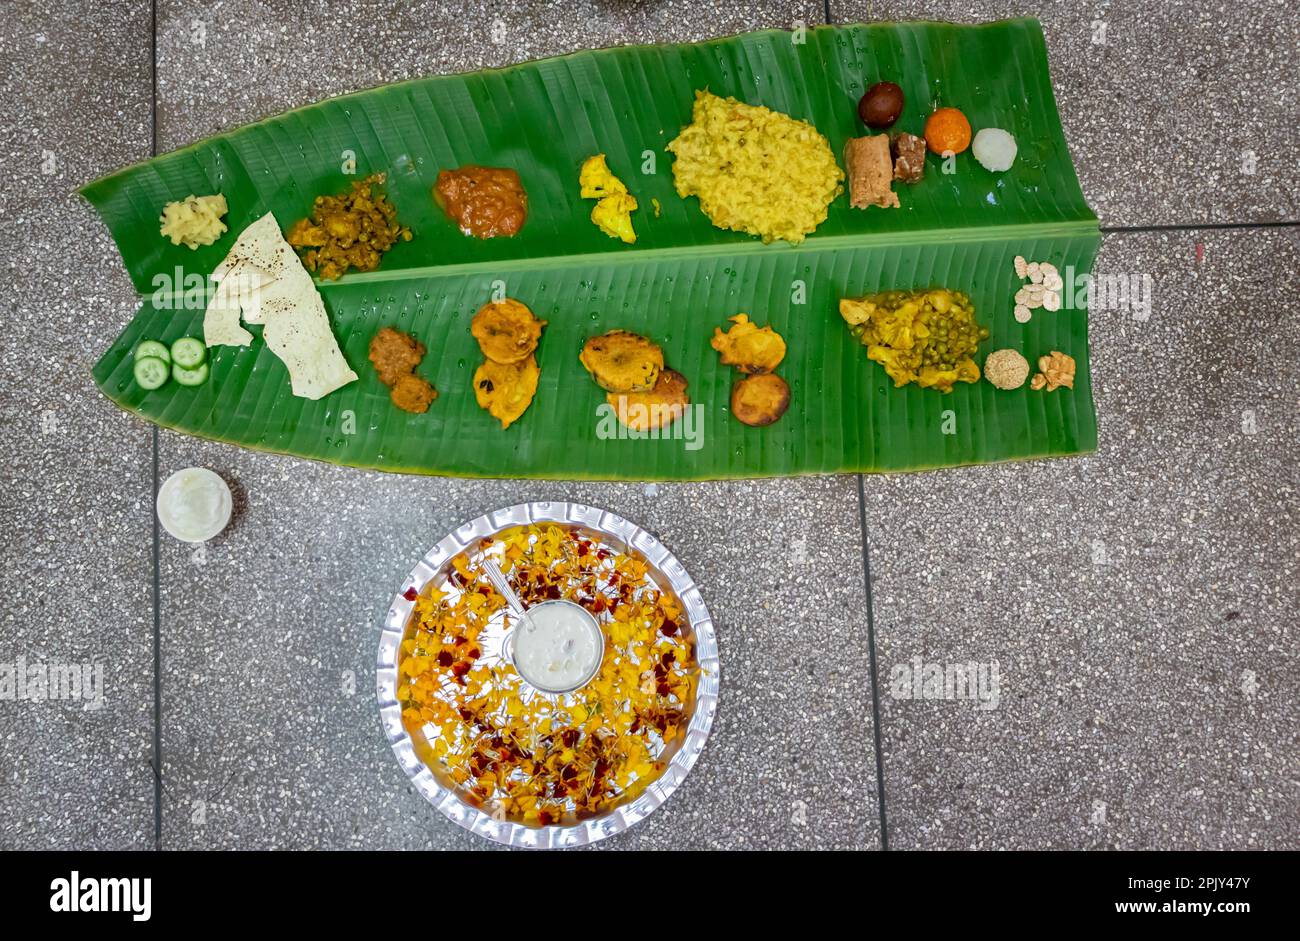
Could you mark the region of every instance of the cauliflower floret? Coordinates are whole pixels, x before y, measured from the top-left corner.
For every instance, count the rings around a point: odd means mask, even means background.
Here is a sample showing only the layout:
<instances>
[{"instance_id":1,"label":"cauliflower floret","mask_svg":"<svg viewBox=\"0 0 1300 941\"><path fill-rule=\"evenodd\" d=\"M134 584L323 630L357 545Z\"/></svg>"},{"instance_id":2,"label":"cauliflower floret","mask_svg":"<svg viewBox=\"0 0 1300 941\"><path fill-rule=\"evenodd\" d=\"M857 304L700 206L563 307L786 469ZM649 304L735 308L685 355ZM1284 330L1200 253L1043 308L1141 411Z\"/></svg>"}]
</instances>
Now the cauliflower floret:
<instances>
[{"instance_id":1,"label":"cauliflower floret","mask_svg":"<svg viewBox=\"0 0 1300 941\"><path fill-rule=\"evenodd\" d=\"M851 326L856 326L868 322L876 309L876 305L871 300L846 298L840 300L839 308L842 318Z\"/></svg>"},{"instance_id":2,"label":"cauliflower floret","mask_svg":"<svg viewBox=\"0 0 1300 941\"><path fill-rule=\"evenodd\" d=\"M916 304L907 303L895 310L878 314L874 319L876 332L881 342L897 349L910 350L922 340L930 335L928 327L917 316L919 308Z\"/></svg>"},{"instance_id":3,"label":"cauliflower floret","mask_svg":"<svg viewBox=\"0 0 1300 941\"><path fill-rule=\"evenodd\" d=\"M870 345L867 349L868 358L881 364L885 369L888 375L894 380L896 387L900 387L918 379L914 363L914 357L909 353L880 345Z\"/></svg>"},{"instance_id":4,"label":"cauliflower floret","mask_svg":"<svg viewBox=\"0 0 1300 941\"><path fill-rule=\"evenodd\" d=\"M590 220L608 235L630 244L636 242L636 235L629 214L638 207L636 199L628 193L609 195L599 200L591 213Z\"/></svg>"},{"instance_id":5,"label":"cauliflower floret","mask_svg":"<svg viewBox=\"0 0 1300 941\"><path fill-rule=\"evenodd\" d=\"M581 197L599 199L611 195L628 193L626 186L612 172L609 168L604 154L597 154L584 161L580 171Z\"/></svg>"},{"instance_id":6,"label":"cauliflower floret","mask_svg":"<svg viewBox=\"0 0 1300 941\"><path fill-rule=\"evenodd\" d=\"M970 383L978 381L980 375L978 365L968 358L963 358L956 363L952 370L944 370L934 366L926 366L921 369L917 381L918 385L924 388L936 388L943 392L950 392L955 382L960 381Z\"/></svg>"}]
</instances>

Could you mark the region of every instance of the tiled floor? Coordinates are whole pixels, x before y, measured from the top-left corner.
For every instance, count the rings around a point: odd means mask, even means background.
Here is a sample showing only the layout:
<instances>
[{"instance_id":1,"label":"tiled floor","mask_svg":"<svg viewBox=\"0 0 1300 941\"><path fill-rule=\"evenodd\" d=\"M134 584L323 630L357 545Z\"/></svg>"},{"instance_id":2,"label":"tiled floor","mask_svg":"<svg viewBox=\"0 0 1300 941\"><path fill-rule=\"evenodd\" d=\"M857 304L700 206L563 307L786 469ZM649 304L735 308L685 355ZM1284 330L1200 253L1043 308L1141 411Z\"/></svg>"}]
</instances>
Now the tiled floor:
<instances>
[{"instance_id":1,"label":"tiled floor","mask_svg":"<svg viewBox=\"0 0 1300 941\"><path fill-rule=\"evenodd\" d=\"M309 16L287 1L159 2L155 21L148 3L88 4L56 15L23 8L0 29L10 113L0 131L7 183L0 200L0 229L17 248L7 265L0 402L12 452L4 464L0 658L103 665L103 705L0 702L0 847L481 847L412 792L383 740L369 689L383 594L447 528L497 506L535 498L571 498L612 508L654 531L690 568L719 622L725 702L701 762L671 802L609 847L1279 847L1296 845L1296 583L1300 554L1295 443L1300 331L1287 299L1298 290L1296 84L1289 59L1300 38L1300 14L1280 3L1189 5L1149 1L1086 10L1066 1L1040 3L1061 114L1085 191L1108 230L1096 270L1153 276L1151 315L1095 310L1090 324L1102 444L1095 457L907 475L647 486L421 479L357 472L155 432L115 410L94 391L87 368L133 311L132 292L106 232L70 191L108 169L322 96L415 75L483 67L592 45L696 39L765 26L918 17L972 22L1025 12L1004 3L618 3L590 2L558 19L546 3L499 4L500 29L453 6L337 4L338 16ZM191 464L209 465L236 484L236 524L199 554L153 532L150 507L156 473ZM987 707L917 696L908 671L958 663L998 669ZM154 618L158 618L160 709L155 716ZM873 721L872 653L877 663L879 722ZM156 779L151 764L156 730L164 762Z\"/></svg>"},{"instance_id":2,"label":"tiled floor","mask_svg":"<svg viewBox=\"0 0 1300 941\"><path fill-rule=\"evenodd\" d=\"M1292 67L1293 51L1300 43L1300 16L1287 0L1131 0L1082 4L1076 0L1038 0L1030 4L998 0L830 0L833 22L920 19L973 23L1018 16L1035 15L1044 26L1058 108L1085 195L1104 226L1144 226L1296 220L1300 212L1295 158L1300 136L1294 117L1300 107L1300 87Z\"/></svg>"},{"instance_id":3,"label":"tiled floor","mask_svg":"<svg viewBox=\"0 0 1300 941\"><path fill-rule=\"evenodd\" d=\"M899 847L1268 847L1293 844L1297 817L1295 727L1298 678L1294 635L1300 555L1300 504L1297 500L1295 389L1300 385L1300 326L1271 300L1280 283L1273 273L1300 266L1300 238L1291 231L1118 233L1106 237L1096 270L1151 272L1157 303L1145 322L1124 311L1091 311L1090 334L1101 429L1098 454L1083 459L1022 463L915 476L869 477L864 480L881 696L884 780L891 845ZM917 657L923 663L998 663L998 708L982 711L968 702L916 700L909 685L890 686Z\"/></svg>"},{"instance_id":4,"label":"tiled floor","mask_svg":"<svg viewBox=\"0 0 1300 941\"><path fill-rule=\"evenodd\" d=\"M0 503L0 608L0 663L86 664L103 669L103 702L97 709L70 702L0 701L0 847L148 846L155 829L151 757L153 730L151 431L96 394L88 372L106 342L129 319L138 303L110 238L89 207L71 194L82 181L150 155L150 18L147 4L116 12L87 5L80 18L46 18L33 6L7 7L0 30L0 56L5 61L4 96L13 106L0 123L0 142L5 182L0 193L0 236L10 248L3 263L0 315L7 331L0 349L0 404L5 442ZM48 102L63 102L72 114L51 115ZM76 49L82 68L67 69L69 49Z\"/></svg>"}]
</instances>

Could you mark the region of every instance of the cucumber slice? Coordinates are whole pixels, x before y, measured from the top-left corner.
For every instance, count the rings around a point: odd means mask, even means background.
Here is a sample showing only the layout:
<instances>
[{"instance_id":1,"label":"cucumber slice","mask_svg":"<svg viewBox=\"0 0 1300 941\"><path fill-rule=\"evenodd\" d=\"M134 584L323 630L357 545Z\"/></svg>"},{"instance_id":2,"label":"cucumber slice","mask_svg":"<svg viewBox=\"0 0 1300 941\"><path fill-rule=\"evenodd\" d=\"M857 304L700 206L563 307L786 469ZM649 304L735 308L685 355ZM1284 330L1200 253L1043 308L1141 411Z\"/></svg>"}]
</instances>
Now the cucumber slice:
<instances>
[{"instance_id":1,"label":"cucumber slice","mask_svg":"<svg viewBox=\"0 0 1300 941\"><path fill-rule=\"evenodd\" d=\"M172 362L186 369L194 369L206 360L206 347L202 341L191 337L183 337L173 342L171 349L171 358Z\"/></svg>"},{"instance_id":2,"label":"cucumber slice","mask_svg":"<svg viewBox=\"0 0 1300 941\"><path fill-rule=\"evenodd\" d=\"M150 357L159 359L164 363L170 365L171 361L171 356L167 346L157 340L144 340L139 343L135 349L134 356L137 360Z\"/></svg>"},{"instance_id":3,"label":"cucumber slice","mask_svg":"<svg viewBox=\"0 0 1300 941\"><path fill-rule=\"evenodd\" d=\"M171 376L180 385L189 387L201 385L209 378L209 364L201 363L196 367L188 368L174 362L171 368Z\"/></svg>"},{"instance_id":4,"label":"cucumber slice","mask_svg":"<svg viewBox=\"0 0 1300 941\"><path fill-rule=\"evenodd\" d=\"M168 364L159 358L150 356L135 358L133 369L133 375L136 382L142 389L151 390L159 388L167 381L169 375Z\"/></svg>"}]
</instances>

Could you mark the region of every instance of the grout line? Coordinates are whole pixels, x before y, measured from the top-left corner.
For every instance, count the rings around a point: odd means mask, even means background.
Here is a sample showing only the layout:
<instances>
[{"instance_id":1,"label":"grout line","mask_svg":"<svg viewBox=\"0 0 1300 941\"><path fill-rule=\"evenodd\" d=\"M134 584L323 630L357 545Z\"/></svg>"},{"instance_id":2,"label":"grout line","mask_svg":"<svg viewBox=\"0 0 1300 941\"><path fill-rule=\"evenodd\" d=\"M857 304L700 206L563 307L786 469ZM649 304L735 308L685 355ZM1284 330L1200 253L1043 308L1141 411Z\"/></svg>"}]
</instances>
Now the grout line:
<instances>
[{"instance_id":1,"label":"grout line","mask_svg":"<svg viewBox=\"0 0 1300 941\"><path fill-rule=\"evenodd\" d=\"M1176 231L1260 229L1289 228L1300 227L1300 221L1276 221L1274 222L1247 222L1164 224L1125 226L1099 226L1102 234L1113 234Z\"/></svg>"},{"instance_id":2,"label":"grout line","mask_svg":"<svg viewBox=\"0 0 1300 941\"><path fill-rule=\"evenodd\" d=\"M1132 233L1197 230L1219 230L1285 228L1300 227L1300 221L1275 221L1273 222L1245 222L1137 225L1133 226L1109 226L1101 225L1100 229L1103 234L1114 233ZM824 21L825 25L834 25L831 10L831 0L823 0Z\"/></svg>"},{"instance_id":3,"label":"grout line","mask_svg":"<svg viewBox=\"0 0 1300 941\"><path fill-rule=\"evenodd\" d=\"M152 457L152 498L148 504L152 521L152 594L153 616L153 719L154 820L154 850L161 850L163 785L161 719L162 696L161 675L160 559L160 541L159 522L155 507L159 483L159 429L156 425L152 427L151 443ZM158 155L158 114L157 0L151 0L151 38L150 42L151 64L151 155Z\"/></svg>"},{"instance_id":4,"label":"grout line","mask_svg":"<svg viewBox=\"0 0 1300 941\"><path fill-rule=\"evenodd\" d=\"M151 437L152 463L152 497L149 503L152 526L153 687L154 847L161 850L163 789L161 720L162 702L161 663L160 540L159 523L154 507L159 481L159 428L154 425ZM864 476L858 473L857 479L867 615L868 649L881 850L889 850L886 806L874 618L865 495ZM1300 226L1300 221L1280 222L1177 224L1165 225L1100 227L1103 234L1172 231L1284 228ZM158 156L158 108L157 0L151 0L151 156ZM824 23L832 25L830 0L823 0Z\"/></svg>"},{"instance_id":5,"label":"grout line","mask_svg":"<svg viewBox=\"0 0 1300 941\"><path fill-rule=\"evenodd\" d=\"M152 519L152 595L153 617L153 753L154 785L154 849L161 849L162 806L161 697L160 585L159 568L160 540L159 523L154 506L158 489L159 465L158 429L155 425L152 430L152 487L153 497L148 504Z\"/></svg>"},{"instance_id":6,"label":"grout line","mask_svg":"<svg viewBox=\"0 0 1300 941\"><path fill-rule=\"evenodd\" d=\"M878 685L874 619L874 603L872 594L868 531L865 504L864 474L858 473L857 478L860 529L862 540L862 552L867 619L868 655L871 691L873 732L881 851L889 850L883 762L882 740ZM824 0L825 24L833 25L830 0Z\"/></svg>"},{"instance_id":7,"label":"grout line","mask_svg":"<svg viewBox=\"0 0 1300 941\"><path fill-rule=\"evenodd\" d=\"M867 613L868 648L871 688L873 727L881 846L882 850L889 850L888 837L881 726L879 703L878 678L871 571L869 556L869 542L865 500L864 474L857 474L860 526L863 541L862 552Z\"/></svg>"},{"instance_id":8,"label":"grout line","mask_svg":"<svg viewBox=\"0 0 1300 941\"><path fill-rule=\"evenodd\" d=\"M868 657L870 676L872 711L872 722L876 771L878 811L881 851L889 850L883 762L881 726L877 680L877 667L874 622L874 604L872 594L868 532L865 505L864 476L859 472L857 479L860 531L862 539L862 552L867 619ZM833 25L830 0L824 0L825 25Z\"/></svg>"}]
</instances>

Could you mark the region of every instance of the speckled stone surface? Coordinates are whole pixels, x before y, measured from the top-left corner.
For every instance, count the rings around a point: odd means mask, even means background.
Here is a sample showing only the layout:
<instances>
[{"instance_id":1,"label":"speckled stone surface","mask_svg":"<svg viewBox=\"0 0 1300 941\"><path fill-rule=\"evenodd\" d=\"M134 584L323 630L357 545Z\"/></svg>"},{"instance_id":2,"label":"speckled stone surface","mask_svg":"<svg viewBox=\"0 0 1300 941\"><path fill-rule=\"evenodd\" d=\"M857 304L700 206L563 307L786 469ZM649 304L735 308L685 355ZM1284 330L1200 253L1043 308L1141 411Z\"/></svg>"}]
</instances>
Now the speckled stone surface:
<instances>
[{"instance_id":1,"label":"speckled stone surface","mask_svg":"<svg viewBox=\"0 0 1300 941\"><path fill-rule=\"evenodd\" d=\"M106 231L73 190L82 181L148 155L150 135L150 24L147 4L116 10L80 2L75 17L44 15L36 5L7 5L0 34L5 115L0 124L0 151L6 183L0 190L0 239L6 247L1 270L0 419L5 440L0 508L0 673L25 665L77 665L102 670L103 702L0 698L0 848L148 848L153 842L152 712L151 499L150 431L97 395L89 373L92 362L134 311L133 292ZM78 67L69 69L69 50L74 50Z\"/></svg>"},{"instance_id":2,"label":"speckled stone surface","mask_svg":"<svg viewBox=\"0 0 1300 941\"><path fill-rule=\"evenodd\" d=\"M1295 610L1300 559L1300 476L1295 463L1295 391L1300 382L1300 325L1277 296L1294 292L1300 245L1296 232L1189 232L1107 235L1095 271L1152 275L1155 303L1147 321L1118 310L1091 313L1091 345L1101 433L1098 453L1092 457L864 479L881 690L884 776L891 848L1295 848L1298 817L1296 730L1300 721ZM970 701L919 699L889 685L917 657L924 664L999 663L998 708L980 711Z\"/></svg>"},{"instance_id":3,"label":"speckled stone surface","mask_svg":"<svg viewBox=\"0 0 1300 941\"><path fill-rule=\"evenodd\" d=\"M1036 16L1043 24L1059 112L1085 195L1105 226L1115 226L1300 220L1300 137L1295 118L1300 105L1300 84L1295 79L1294 53L1300 46L1300 9L1282 0L1152 0L1088 3L1071 0L1040 0L1031 4L1000 0L830 0L831 22L919 19L974 23L1025 15Z\"/></svg>"},{"instance_id":4,"label":"speckled stone surface","mask_svg":"<svg viewBox=\"0 0 1300 941\"><path fill-rule=\"evenodd\" d=\"M825 6L819 2L751 2L704 4L683 0L647 4L628 0L588 0L560 5L532 0L514 0L489 7L471 1L377 5L359 0L338 0L329 4L329 16L286 0L230 0L216 7L194 0L160 0L158 30L161 149L172 149L202 137L326 97L404 79L501 66L582 49L631 44L697 41L762 28L821 23ZM275 82L248 82L248 74L271 69Z\"/></svg>"},{"instance_id":5,"label":"speckled stone surface","mask_svg":"<svg viewBox=\"0 0 1300 941\"><path fill-rule=\"evenodd\" d=\"M1108 235L1098 270L1153 274L1157 301L1149 320L1098 310L1091 321L1102 451L1089 458L864 479L874 591L889 843L895 847L1295 847L1295 820L1297 484L1294 456L1297 329L1281 296L1296 289L1297 234L1287 230ZM234 524L201 552L164 537L160 548L164 767L164 847L487 847L445 820L408 786L380 731L371 690L379 617L409 566L451 526L499 506L531 499L572 499L612 508L654 531L691 569L718 624L723 668L722 706L700 764L665 807L604 847L872 847L880 845L856 477L656 486L441 480L379 475L254 453L161 432L160 472L198 463L222 472L237 494ZM87 370L136 306L110 238L71 191L86 179L149 154L151 96L149 4L64 4L57 15L19 6L0 29L9 112L0 133L9 186L0 193L0 231L9 245L0 409L11 442L4 476L0 659L103 665L106 704L0 702L0 848L153 846L151 431L96 395ZM1295 84L1288 62L1300 29L1295 11L1281 4L1132 3L1082 7L1064 1L1039 3L1065 128L1087 197L1108 226L1296 219ZM690 40L822 18L822 4L585 2L557 17L554 5L503 3L486 19L467 3L399 7L348 1L308 10L288 1L158 2L159 145L163 150L320 97L423 74L478 68L595 45ZM999 664L998 708L893 696L892 669L920 662ZM978 21L1027 12L999 2L838 3L832 20L918 18ZM86 614L63 613L74 596Z\"/></svg>"},{"instance_id":6,"label":"speckled stone surface","mask_svg":"<svg viewBox=\"0 0 1300 941\"><path fill-rule=\"evenodd\" d=\"M705 752L683 787L647 820L601 847L875 847L878 840L860 531L853 477L687 485L579 484L405 478L324 466L166 436L166 468L201 462L228 477L239 496L236 523L201 554L168 539L163 548L165 843L169 847L481 847L485 843L452 825L410 788L380 731L373 694L379 622L409 569L442 535L462 522L502 506L538 499L566 499L614 509L657 534L692 572L717 623L724 677L720 710Z\"/></svg>"},{"instance_id":7,"label":"speckled stone surface","mask_svg":"<svg viewBox=\"0 0 1300 941\"><path fill-rule=\"evenodd\" d=\"M854 478L655 486L440 480L387 476L256 454L163 433L161 472L200 463L226 475L240 496L235 525L200 555L168 539L162 547L165 802L164 847L484 847L488 844L452 825L410 788L379 727L373 692L379 621L408 570L438 539L461 522L501 506L537 499L570 499L612 509L655 532L691 570L717 623L724 677L720 709L705 752L683 787L647 820L601 847L688 848L877 847L879 839L858 502ZM677 3L651 12L634 5L591 5L558 24L543 4L511 5L502 15L508 41L493 43L489 21L421 11L410 18L381 16L370 55L312 81L289 81L258 98L233 82L216 50L233 48L287 76L303 49L288 4L257 5L258 18L240 16L240 3L207 27L207 69L179 68L195 13L164 3L161 31L160 120L165 147L327 94L428 72L470 69L596 45L692 39L794 21L788 8L734 7L722 16ZM338 62L360 28L322 24L306 37L310 55Z\"/></svg>"}]
</instances>

